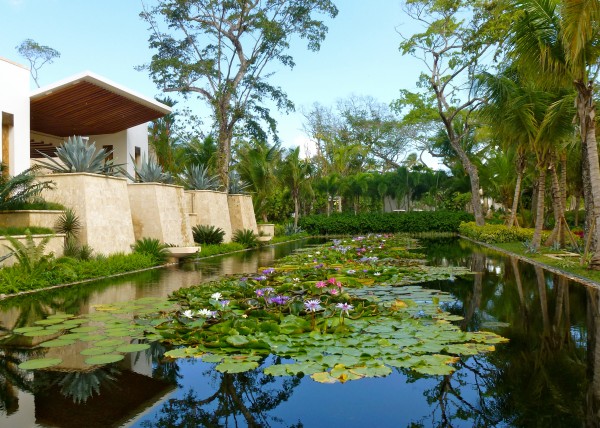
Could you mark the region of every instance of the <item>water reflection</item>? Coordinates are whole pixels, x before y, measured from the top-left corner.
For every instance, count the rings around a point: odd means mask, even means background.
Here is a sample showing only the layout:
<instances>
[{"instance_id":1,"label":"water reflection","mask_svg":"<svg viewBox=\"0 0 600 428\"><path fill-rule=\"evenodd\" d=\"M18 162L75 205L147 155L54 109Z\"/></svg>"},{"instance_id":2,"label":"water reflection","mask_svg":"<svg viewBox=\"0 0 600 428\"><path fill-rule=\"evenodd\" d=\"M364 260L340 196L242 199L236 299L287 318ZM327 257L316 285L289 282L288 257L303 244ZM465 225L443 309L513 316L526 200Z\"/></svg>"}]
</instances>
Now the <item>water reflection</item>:
<instances>
[{"instance_id":1,"label":"water reflection","mask_svg":"<svg viewBox=\"0 0 600 428\"><path fill-rule=\"evenodd\" d=\"M143 427L208 426L411 426L415 427L528 426L600 426L600 291L569 282L564 278L484 249L465 241L446 240L424 242L429 259L435 264L468 266L474 274L449 281L431 283L426 286L451 292L456 298L446 309L465 318L459 324L464 331L491 330L509 338L511 342L498 346L494 353L461 358L453 375L427 377L405 370L397 370L388 378L363 380L342 385L323 385L301 377L277 378L263 375L261 370L239 374L223 374L212 370L212 365L196 361L170 361L163 358L165 347L156 343L147 351L130 355L125 361L98 371L50 371L31 373L21 371L15 366L32 355L49 352L37 348L34 338L9 336L9 330L60 310L85 314L93 304L150 296L165 296L175 289L235 272L253 273L261 266L268 266L279 254L239 254L229 258L216 258L163 271L146 272L134 279L92 284L82 287L53 291L0 303L4 310L0 315L2 342L0 364L0 426L21 427L44 426L120 426L124 424ZM82 415L71 422L73 413Z\"/></svg>"}]
</instances>

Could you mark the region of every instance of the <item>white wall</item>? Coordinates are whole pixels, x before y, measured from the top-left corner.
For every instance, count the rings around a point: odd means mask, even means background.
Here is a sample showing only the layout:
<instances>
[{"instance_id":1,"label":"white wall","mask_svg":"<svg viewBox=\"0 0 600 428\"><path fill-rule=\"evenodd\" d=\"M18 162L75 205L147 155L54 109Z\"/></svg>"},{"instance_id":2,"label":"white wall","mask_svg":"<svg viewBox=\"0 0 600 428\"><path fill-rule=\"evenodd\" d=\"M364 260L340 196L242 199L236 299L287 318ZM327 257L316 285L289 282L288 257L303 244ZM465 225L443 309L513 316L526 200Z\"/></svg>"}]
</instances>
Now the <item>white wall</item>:
<instances>
[{"instance_id":1,"label":"white wall","mask_svg":"<svg viewBox=\"0 0 600 428\"><path fill-rule=\"evenodd\" d=\"M30 106L29 96L30 84L30 74L27 68L2 58L0 58L0 131L2 127L2 112L13 115L13 124L9 136L10 143L9 156L10 160L9 165L9 171L11 175L17 174L30 167L29 148ZM0 149L0 158L3 152Z\"/></svg>"},{"instance_id":2,"label":"white wall","mask_svg":"<svg viewBox=\"0 0 600 428\"><path fill-rule=\"evenodd\" d=\"M135 147L140 147L142 156L147 156L148 152L148 124L142 124L114 134L95 135L89 136L89 142L95 142L97 148L100 149L105 145L112 145L114 149L113 156L113 161L115 165L122 165L130 175L134 175L134 171L132 158L135 153Z\"/></svg>"}]
</instances>

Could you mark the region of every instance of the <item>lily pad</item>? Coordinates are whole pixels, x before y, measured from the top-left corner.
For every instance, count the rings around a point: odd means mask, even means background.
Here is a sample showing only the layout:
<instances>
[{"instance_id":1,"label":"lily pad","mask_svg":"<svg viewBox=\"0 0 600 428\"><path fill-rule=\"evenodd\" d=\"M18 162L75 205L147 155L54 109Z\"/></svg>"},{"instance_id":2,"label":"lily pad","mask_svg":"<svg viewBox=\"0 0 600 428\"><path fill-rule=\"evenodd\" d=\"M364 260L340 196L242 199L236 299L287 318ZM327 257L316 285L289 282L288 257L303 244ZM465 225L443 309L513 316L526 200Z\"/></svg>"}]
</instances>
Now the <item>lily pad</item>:
<instances>
[{"instance_id":1,"label":"lily pad","mask_svg":"<svg viewBox=\"0 0 600 428\"><path fill-rule=\"evenodd\" d=\"M114 347L91 347L93 348L88 348L81 351L80 353L81 355L90 356L94 356L99 355L108 354L112 353L115 349Z\"/></svg>"},{"instance_id":2,"label":"lily pad","mask_svg":"<svg viewBox=\"0 0 600 428\"><path fill-rule=\"evenodd\" d=\"M105 339L107 340L102 340L95 343L96 348L97 347L111 347L118 346L123 344L123 340L117 339Z\"/></svg>"},{"instance_id":3,"label":"lily pad","mask_svg":"<svg viewBox=\"0 0 600 428\"><path fill-rule=\"evenodd\" d=\"M108 354L104 355L99 355L95 356L85 359L85 363L89 365L100 365L112 363L120 361L124 359L124 356L120 354Z\"/></svg>"},{"instance_id":4,"label":"lily pad","mask_svg":"<svg viewBox=\"0 0 600 428\"><path fill-rule=\"evenodd\" d=\"M24 333L35 332L39 331L44 330L44 327L42 326L31 326L27 327L22 327L14 329L13 332L16 333L22 334Z\"/></svg>"},{"instance_id":5,"label":"lily pad","mask_svg":"<svg viewBox=\"0 0 600 428\"><path fill-rule=\"evenodd\" d=\"M58 365L62 363L62 359L58 358L41 358L39 359L32 359L25 362L21 363L18 367L23 370L33 370L46 368L51 367Z\"/></svg>"},{"instance_id":6,"label":"lily pad","mask_svg":"<svg viewBox=\"0 0 600 428\"><path fill-rule=\"evenodd\" d=\"M74 344L76 340L68 339L64 339L58 338L60 339L51 340L40 344L41 347L45 347L49 348L58 347L68 346Z\"/></svg>"}]
</instances>

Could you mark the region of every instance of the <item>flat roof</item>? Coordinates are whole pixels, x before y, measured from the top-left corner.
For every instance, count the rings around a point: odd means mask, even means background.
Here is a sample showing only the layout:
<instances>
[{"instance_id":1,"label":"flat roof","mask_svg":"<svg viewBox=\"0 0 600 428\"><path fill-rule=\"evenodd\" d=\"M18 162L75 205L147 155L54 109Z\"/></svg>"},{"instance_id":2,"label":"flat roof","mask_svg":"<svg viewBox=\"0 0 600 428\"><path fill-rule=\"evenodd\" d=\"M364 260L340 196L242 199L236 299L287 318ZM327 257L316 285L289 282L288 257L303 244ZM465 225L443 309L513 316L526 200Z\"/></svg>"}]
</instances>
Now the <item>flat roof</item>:
<instances>
[{"instance_id":1,"label":"flat roof","mask_svg":"<svg viewBox=\"0 0 600 428\"><path fill-rule=\"evenodd\" d=\"M30 112L31 130L65 138L74 135L91 135L112 134L159 118L171 112L171 108L150 98L137 94L129 89L108 80L91 72L87 71L32 91L30 95Z\"/></svg>"}]
</instances>

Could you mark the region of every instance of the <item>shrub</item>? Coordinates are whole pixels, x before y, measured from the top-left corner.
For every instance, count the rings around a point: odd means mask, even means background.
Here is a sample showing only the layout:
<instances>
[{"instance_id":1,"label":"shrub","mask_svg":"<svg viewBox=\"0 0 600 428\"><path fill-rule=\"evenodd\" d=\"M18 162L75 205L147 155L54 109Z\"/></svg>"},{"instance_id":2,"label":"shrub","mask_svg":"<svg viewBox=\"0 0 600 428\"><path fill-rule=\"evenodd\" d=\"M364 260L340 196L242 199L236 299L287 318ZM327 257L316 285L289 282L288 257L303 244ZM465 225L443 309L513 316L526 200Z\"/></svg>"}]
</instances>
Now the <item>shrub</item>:
<instances>
[{"instance_id":1,"label":"shrub","mask_svg":"<svg viewBox=\"0 0 600 428\"><path fill-rule=\"evenodd\" d=\"M168 256L167 246L159 241L158 239L145 237L147 238L138 239L132 247L134 253L144 254L148 255L153 259L156 264L163 264L166 260Z\"/></svg>"},{"instance_id":2,"label":"shrub","mask_svg":"<svg viewBox=\"0 0 600 428\"><path fill-rule=\"evenodd\" d=\"M473 222L468 222L460 224L459 228L459 233L464 236L468 237L477 241L488 243L529 242L533 237L534 229L513 227L510 228L504 225L492 224L487 224L483 226L478 226ZM546 240L551 233L548 231L542 231L542 241Z\"/></svg>"},{"instance_id":3,"label":"shrub","mask_svg":"<svg viewBox=\"0 0 600 428\"><path fill-rule=\"evenodd\" d=\"M80 219L73 209L67 208L61 215L57 220L54 227L57 233L65 233L67 240L68 240L77 236L82 227Z\"/></svg>"},{"instance_id":4,"label":"shrub","mask_svg":"<svg viewBox=\"0 0 600 428\"><path fill-rule=\"evenodd\" d=\"M199 244L220 244L223 242L225 231L221 228L210 225L199 225L192 227L192 232L194 241Z\"/></svg>"},{"instance_id":5,"label":"shrub","mask_svg":"<svg viewBox=\"0 0 600 428\"><path fill-rule=\"evenodd\" d=\"M245 247L240 243L232 242L231 243L221 244L209 244L203 245L200 252L198 256L200 258L216 255L228 253L236 251L244 250Z\"/></svg>"},{"instance_id":6,"label":"shrub","mask_svg":"<svg viewBox=\"0 0 600 428\"><path fill-rule=\"evenodd\" d=\"M217 176L210 176L208 166L198 165L190 165L185 170L182 177L185 187L194 190L216 190L219 186L219 181Z\"/></svg>"},{"instance_id":7,"label":"shrub","mask_svg":"<svg viewBox=\"0 0 600 428\"><path fill-rule=\"evenodd\" d=\"M240 229L235 231L232 238L233 242L240 243L246 248L253 248L259 246L259 242L256 236L252 230L248 229L243 229L245 230Z\"/></svg>"},{"instance_id":8,"label":"shrub","mask_svg":"<svg viewBox=\"0 0 600 428\"><path fill-rule=\"evenodd\" d=\"M12 210L23 209L24 205L36 199L44 189L49 189L53 188L53 183L49 181L36 181L38 167L31 168L24 171L15 176L11 176L7 174L7 168L5 164L0 163L0 210Z\"/></svg>"},{"instance_id":9,"label":"shrub","mask_svg":"<svg viewBox=\"0 0 600 428\"><path fill-rule=\"evenodd\" d=\"M368 233L393 233L400 232L411 233L434 232L447 232L456 233L461 222L466 221L472 221L473 215L465 212L433 211L424 211L420 212L396 213L368 213L356 215L350 214L335 214L328 217L324 215L316 215L299 218L299 227L313 235L342 235Z\"/></svg>"},{"instance_id":10,"label":"shrub","mask_svg":"<svg viewBox=\"0 0 600 428\"><path fill-rule=\"evenodd\" d=\"M136 164L135 159L131 157L135 172L135 177L123 171L127 178L135 182L148 183L159 183L170 184L173 182L173 178L170 172L165 172L162 167L153 156L148 157L144 154L140 163L139 166Z\"/></svg>"},{"instance_id":11,"label":"shrub","mask_svg":"<svg viewBox=\"0 0 600 428\"><path fill-rule=\"evenodd\" d=\"M45 248L50 239L50 236L46 236L38 243L35 242L30 231L31 230L26 230L25 241L24 243L10 236L6 236L6 238L9 242L11 246L5 245L6 248L10 250L17 259L18 263L25 272L31 273L40 268L52 258L52 254L48 255L44 254Z\"/></svg>"}]
</instances>

